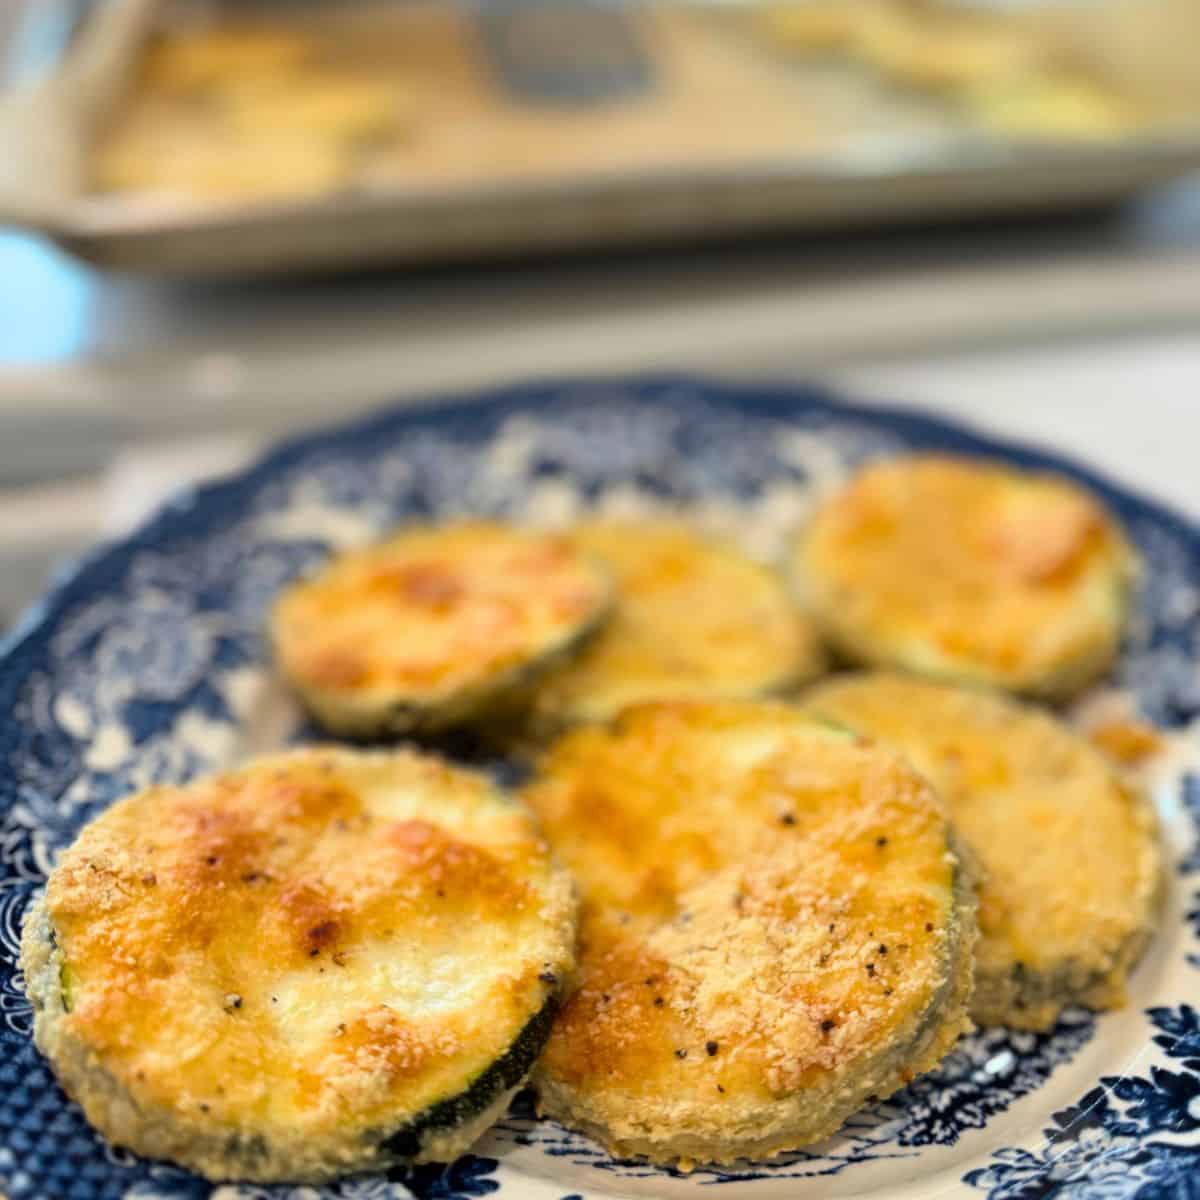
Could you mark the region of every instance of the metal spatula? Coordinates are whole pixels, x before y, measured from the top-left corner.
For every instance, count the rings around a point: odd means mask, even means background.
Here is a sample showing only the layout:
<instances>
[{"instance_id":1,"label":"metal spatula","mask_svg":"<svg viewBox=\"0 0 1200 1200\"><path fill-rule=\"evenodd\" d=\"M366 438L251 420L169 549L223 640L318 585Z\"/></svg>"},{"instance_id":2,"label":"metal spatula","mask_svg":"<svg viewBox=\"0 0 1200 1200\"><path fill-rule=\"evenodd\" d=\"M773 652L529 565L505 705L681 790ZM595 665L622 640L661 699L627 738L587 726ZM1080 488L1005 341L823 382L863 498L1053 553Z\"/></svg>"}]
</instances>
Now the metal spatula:
<instances>
[{"instance_id":1,"label":"metal spatula","mask_svg":"<svg viewBox=\"0 0 1200 1200\"><path fill-rule=\"evenodd\" d=\"M477 19L490 60L507 90L528 102L588 106L625 98L648 90L654 82L654 67L638 27L636 15L621 6L597 0L488 0L479 7Z\"/></svg>"}]
</instances>

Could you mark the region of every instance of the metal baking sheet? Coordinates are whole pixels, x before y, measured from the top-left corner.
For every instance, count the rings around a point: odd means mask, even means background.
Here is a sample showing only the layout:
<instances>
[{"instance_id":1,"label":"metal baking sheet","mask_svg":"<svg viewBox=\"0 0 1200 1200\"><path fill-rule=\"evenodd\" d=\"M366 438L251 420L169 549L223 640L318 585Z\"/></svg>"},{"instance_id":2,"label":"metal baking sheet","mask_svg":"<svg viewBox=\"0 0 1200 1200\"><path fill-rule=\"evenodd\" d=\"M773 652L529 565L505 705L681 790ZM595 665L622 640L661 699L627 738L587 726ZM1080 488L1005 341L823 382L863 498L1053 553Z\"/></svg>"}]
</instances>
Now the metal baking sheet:
<instances>
[{"instance_id":1,"label":"metal baking sheet","mask_svg":"<svg viewBox=\"0 0 1200 1200\"><path fill-rule=\"evenodd\" d=\"M45 78L10 95L0 105L0 219L43 231L72 253L103 266L186 276L250 276L398 262L420 263L737 234L775 229L819 231L955 217L1058 210L1113 202L1200 167L1200 138L1193 134L1072 144L1004 143L981 138L888 138L839 153L798 152L701 166L677 163L591 171L587 174L454 182L209 207L92 193L87 186L88 161L97 131L119 98L154 19L157 0L111 0L92 8L58 64Z\"/></svg>"}]
</instances>

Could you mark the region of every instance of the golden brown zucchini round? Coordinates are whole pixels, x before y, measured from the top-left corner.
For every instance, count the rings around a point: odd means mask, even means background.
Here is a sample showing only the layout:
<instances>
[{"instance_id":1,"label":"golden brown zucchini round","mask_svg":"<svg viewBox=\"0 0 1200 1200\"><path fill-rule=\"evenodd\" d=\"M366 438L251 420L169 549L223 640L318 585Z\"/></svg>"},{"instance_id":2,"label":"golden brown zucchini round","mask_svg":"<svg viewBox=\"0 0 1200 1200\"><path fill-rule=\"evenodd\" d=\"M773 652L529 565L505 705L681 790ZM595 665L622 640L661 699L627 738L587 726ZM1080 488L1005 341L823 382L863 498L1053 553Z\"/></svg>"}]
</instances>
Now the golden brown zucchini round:
<instances>
[{"instance_id":1,"label":"golden brown zucchini round","mask_svg":"<svg viewBox=\"0 0 1200 1200\"><path fill-rule=\"evenodd\" d=\"M341 555L316 576L287 589L273 608L270 631L279 665L315 718L330 731L351 736L428 732L481 720L519 698L553 663L570 657L606 616L611 600L611 582L603 568L561 538L480 521L409 529L377 545Z\"/></svg>"},{"instance_id":2,"label":"golden brown zucchini round","mask_svg":"<svg viewBox=\"0 0 1200 1200\"><path fill-rule=\"evenodd\" d=\"M630 708L611 725L576 729L550 749L525 794L583 892L579 990L566 1004L534 1076L544 1107L552 1116L597 1138L615 1153L683 1164L767 1156L822 1139L871 1096L885 1096L942 1058L965 1027L974 927L972 887L955 852L945 814L930 786L894 752L809 720L784 705L761 702L663 702Z\"/></svg>"},{"instance_id":3,"label":"golden brown zucchini round","mask_svg":"<svg viewBox=\"0 0 1200 1200\"><path fill-rule=\"evenodd\" d=\"M939 789L957 829L981 867L976 983L970 1013L977 1023L1041 1030L1052 1026L1063 1008L1076 1003L1103 1010L1124 1003L1126 978L1151 939L1162 889L1162 865L1155 817L1148 800L1127 783L1095 748L1047 713L994 695L897 676L867 675L834 680L809 693L806 707L902 750Z\"/></svg>"},{"instance_id":4,"label":"golden brown zucchini round","mask_svg":"<svg viewBox=\"0 0 1200 1200\"><path fill-rule=\"evenodd\" d=\"M582 524L569 533L571 542L583 552L609 565L619 594L610 620L576 657L547 675L534 693L534 729L544 733L583 723L608 720L629 704L658 699L752 699L785 693L818 675L825 665L819 639L811 622L798 611L781 577L732 546L707 538L678 522L660 520L632 523L598 521Z\"/></svg>"},{"instance_id":5,"label":"golden brown zucchini round","mask_svg":"<svg viewBox=\"0 0 1200 1200\"><path fill-rule=\"evenodd\" d=\"M1106 671L1116 654L1127 614L1134 558L1117 524L1093 496L1066 479L1029 473L993 462L928 455L884 461L865 468L818 510L794 548L793 569L799 593L837 650L851 661L1054 699L1068 697Z\"/></svg>"},{"instance_id":6,"label":"golden brown zucchini round","mask_svg":"<svg viewBox=\"0 0 1200 1200\"><path fill-rule=\"evenodd\" d=\"M528 813L482 777L412 752L370 753L320 748L281 755L186 786L155 788L122 801L87 826L64 856L24 924L22 964L35 1013L35 1039L67 1090L105 1137L146 1155L173 1159L212 1179L315 1181L410 1160L454 1158L496 1118L540 1051L573 961L575 902L570 878L552 863Z\"/></svg>"}]
</instances>

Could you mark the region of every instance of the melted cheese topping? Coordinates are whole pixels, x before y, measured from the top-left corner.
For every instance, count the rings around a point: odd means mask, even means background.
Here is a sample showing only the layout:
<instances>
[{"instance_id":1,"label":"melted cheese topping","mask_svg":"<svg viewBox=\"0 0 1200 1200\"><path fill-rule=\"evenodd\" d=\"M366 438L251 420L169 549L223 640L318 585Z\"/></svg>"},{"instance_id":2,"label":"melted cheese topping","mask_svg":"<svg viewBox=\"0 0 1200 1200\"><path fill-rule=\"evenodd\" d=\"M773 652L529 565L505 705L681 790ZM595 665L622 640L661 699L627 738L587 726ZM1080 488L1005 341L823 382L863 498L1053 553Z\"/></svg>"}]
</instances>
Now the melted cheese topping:
<instances>
[{"instance_id":1,"label":"melted cheese topping","mask_svg":"<svg viewBox=\"0 0 1200 1200\"><path fill-rule=\"evenodd\" d=\"M1027 474L991 463L927 456L883 462L867 468L818 512L796 549L798 577L815 611L844 651L861 660L933 673L961 674L1019 690L1052 689L1057 674L1073 675L1089 663L1103 668L1117 649L1133 558L1118 529L1093 496L1063 479Z\"/></svg>"},{"instance_id":2,"label":"melted cheese topping","mask_svg":"<svg viewBox=\"0 0 1200 1200\"><path fill-rule=\"evenodd\" d=\"M367 755L322 748L285 755L184 787L154 789L126 799L86 827L50 879L46 898L70 999L63 1032L85 1044L138 1105L168 1109L178 1124L317 1137L396 1128L437 1100L460 1093L509 1047L570 965L573 917L570 883L551 863L528 815L496 792L486 779L412 752Z\"/></svg>"},{"instance_id":3,"label":"melted cheese topping","mask_svg":"<svg viewBox=\"0 0 1200 1200\"><path fill-rule=\"evenodd\" d=\"M1048 977L1068 966L1097 976L1109 970L1127 940L1147 927L1160 870L1155 831L1149 808L1131 793L1100 753L1049 715L994 696L894 676L865 676L830 683L814 691L809 707L896 746L933 782L950 808L952 819L980 862L978 971L1005 977L1018 965Z\"/></svg>"},{"instance_id":4,"label":"melted cheese topping","mask_svg":"<svg viewBox=\"0 0 1200 1200\"><path fill-rule=\"evenodd\" d=\"M275 607L272 632L283 669L299 687L384 705L406 700L427 705L484 685L558 648L601 613L609 600L610 586L602 571L562 539L475 521L445 527L410 529L370 549L344 554L312 580L290 587Z\"/></svg>"},{"instance_id":5,"label":"melted cheese topping","mask_svg":"<svg viewBox=\"0 0 1200 1200\"><path fill-rule=\"evenodd\" d=\"M580 729L551 749L527 795L556 849L576 875L583 897L580 989L562 1012L538 1070L604 1118L616 1141L640 1129L716 1132L728 1112L737 1111L755 1136L762 1135L753 1113L801 1089L835 1085L842 1075L911 1038L945 980L953 920L955 860L947 849L947 825L937 799L923 779L890 752L808 722L780 704L661 703L628 710L613 727Z\"/></svg>"},{"instance_id":6,"label":"melted cheese topping","mask_svg":"<svg viewBox=\"0 0 1200 1200\"><path fill-rule=\"evenodd\" d=\"M558 670L538 689L537 711L564 724L606 720L631 703L664 698L751 698L803 681L819 672L822 662L816 631L790 600L783 582L772 571L731 548L705 540L681 525L661 522L635 524L599 523L580 526L570 534L572 542L584 552L609 564L618 585L618 601L608 622L575 659Z\"/></svg>"}]
</instances>

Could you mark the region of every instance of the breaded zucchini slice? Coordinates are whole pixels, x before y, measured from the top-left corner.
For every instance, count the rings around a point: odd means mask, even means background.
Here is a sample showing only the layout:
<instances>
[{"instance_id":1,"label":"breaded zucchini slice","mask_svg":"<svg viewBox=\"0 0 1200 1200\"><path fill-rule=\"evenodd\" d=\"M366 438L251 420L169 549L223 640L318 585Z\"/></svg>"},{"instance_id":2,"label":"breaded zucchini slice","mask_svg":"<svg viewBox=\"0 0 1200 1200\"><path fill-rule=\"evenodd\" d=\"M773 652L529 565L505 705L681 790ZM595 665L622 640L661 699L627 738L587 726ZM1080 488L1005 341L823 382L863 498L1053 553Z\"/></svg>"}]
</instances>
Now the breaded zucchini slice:
<instances>
[{"instance_id":1,"label":"breaded zucchini slice","mask_svg":"<svg viewBox=\"0 0 1200 1200\"><path fill-rule=\"evenodd\" d=\"M544 734L582 723L608 720L630 704L657 699L750 699L786 692L817 676L825 666L820 641L810 620L799 612L782 578L733 546L703 537L680 522L662 520L636 523L591 522L573 529L569 540L584 553L609 565L619 592L612 616L581 653L546 676L534 694L534 728Z\"/></svg>"},{"instance_id":2,"label":"breaded zucchini slice","mask_svg":"<svg viewBox=\"0 0 1200 1200\"><path fill-rule=\"evenodd\" d=\"M172 1159L212 1179L316 1181L411 1160L451 1160L500 1114L543 1046L573 961L575 901L570 878L552 862L529 814L483 777L411 751L388 753L317 748L280 755L187 786L154 788L123 800L87 826L63 857L23 925L22 965L35 1014L34 1040L92 1124L111 1141L151 1157Z\"/></svg>"},{"instance_id":3,"label":"breaded zucchini slice","mask_svg":"<svg viewBox=\"0 0 1200 1200\"><path fill-rule=\"evenodd\" d=\"M476 720L513 700L552 664L570 656L606 615L611 602L611 581L603 568L560 537L483 522L464 522L442 526L408 528L376 546L341 555L316 576L286 589L273 608L269 630L281 669L317 720L334 733L355 736L431 731Z\"/></svg>"},{"instance_id":4,"label":"breaded zucchini slice","mask_svg":"<svg viewBox=\"0 0 1200 1200\"><path fill-rule=\"evenodd\" d=\"M1054 699L1068 698L1111 666L1125 625L1134 570L1134 555L1115 521L1092 495L1064 478L1021 471L996 462L925 455L879 462L864 469L819 509L794 547L793 564L798 591L837 650L852 661Z\"/></svg>"},{"instance_id":5,"label":"breaded zucchini slice","mask_svg":"<svg viewBox=\"0 0 1200 1200\"><path fill-rule=\"evenodd\" d=\"M1064 1007L1076 1003L1103 1010L1124 1003L1126 978L1153 936L1163 883L1157 824L1150 802L1129 785L1096 749L1049 714L995 695L897 676L869 675L835 680L810 692L808 708L887 742L904 752L938 789L960 834L980 865L979 940L971 1015L978 1023L1038 1030L1051 1027Z\"/></svg>"},{"instance_id":6,"label":"breaded zucchini slice","mask_svg":"<svg viewBox=\"0 0 1200 1200\"><path fill-rule=\"evenodd\" d=\"M966 1027L974 926L972 881L964 874L942 806L929 784L896 753L770 702L660 702L629 709L610 726L588 726L568 734L547 752L525 794L581 888L580 990L566 1003L534 1075L543 1107L552 1116L595 1137L615 1153L683 1164L766 1157L825 1138L870 1097L884 1097L939 1061Z\"/></svg>"}]
</instances>

